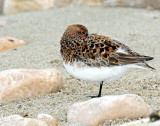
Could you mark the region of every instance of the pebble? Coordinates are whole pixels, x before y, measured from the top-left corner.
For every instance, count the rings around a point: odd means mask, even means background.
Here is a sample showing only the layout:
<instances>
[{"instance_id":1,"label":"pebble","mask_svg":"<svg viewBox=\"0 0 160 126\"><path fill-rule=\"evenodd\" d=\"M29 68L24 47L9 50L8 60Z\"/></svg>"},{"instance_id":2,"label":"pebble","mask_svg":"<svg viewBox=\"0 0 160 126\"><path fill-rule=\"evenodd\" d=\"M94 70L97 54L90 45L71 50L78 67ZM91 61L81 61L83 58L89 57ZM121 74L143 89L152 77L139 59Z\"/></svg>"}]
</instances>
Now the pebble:
<instances>
[{"instance_id":1,"label":"pebble","mask_svg":"<svg viewBox=\"0 0 160 126\"><path fill-rule=\"evenodd\" d=\"M71 123L82 123L89 126L97 126L103 123L107 120L113 120L119 118L137 119L141 117L148 117L152 112L152 110L150 106L139 96L132 94L126 94L124 95L116 95L106 96L98 98L94 98L87 101L76 103L71 106L68 111L67 118L68 122Z\"/></svg>"},{"instance_id":2,"label":"pebble","mask_svg":"<svg viewBox=\"0 0 160 126\"><path fill-rule=\"evenodd\" d=\"M19 115L13 115L5 117L0 118L0 125L3 126L58 126L58 122L59 121L55 120L53 116L47 114L41 114L41 116L40 117L36 118L26 118ZM54 121L52 120L54 119ZM42 116L43 115L43 118ZM51 118L48 118L49 117ZM51 122L53 123L50 123Z\"/></svg>"},{"instance_id":3,"label":"pebble","mask_svg":"<svg viewBox=\"0 0 160 126\"><path fill-rule=\"evenodd\" d=\"M25 41L21 40L11 37L4 37L0 38L0 52L13 48L24 45L27 43Z\"/></svg>"},{"instance_id":4,"label":"pebble","mask_svg":"<svg viewBox=\"0 0 160 126\"><path fill-rule=\"evenodd\" d=\"M21 98L31 97L40 95L44 95L50 93L57 92L63 85L63 79L61 75L58 70L52 69L44 69L40 70L36 69L8 69L10 70L1 71L0 74L0 102L5 102L14 101Z\"/></svg>"}]
</instances>

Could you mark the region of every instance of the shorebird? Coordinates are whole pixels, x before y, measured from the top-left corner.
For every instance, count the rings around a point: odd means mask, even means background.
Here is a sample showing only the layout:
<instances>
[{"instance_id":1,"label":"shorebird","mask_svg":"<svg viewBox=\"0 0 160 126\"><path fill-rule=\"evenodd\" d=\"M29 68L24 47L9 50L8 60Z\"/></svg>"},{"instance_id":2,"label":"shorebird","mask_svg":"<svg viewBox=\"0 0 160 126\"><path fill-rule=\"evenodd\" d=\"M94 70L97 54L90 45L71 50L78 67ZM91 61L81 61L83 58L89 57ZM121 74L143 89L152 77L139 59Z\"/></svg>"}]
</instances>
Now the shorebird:
<instances>
[{"instance_id":1,"label":"shorebird","mask_svg":"<svg viewBox=\"0 0 160 126\"><path fill-rule=\"evenodd\" d=\"M63 58L63 64L67 72L71 75L79 79L87 81L99 82L100 83L99 94L96 96L91 96L92 98L97 97L101 97L101 93L103 84L103 82L108 83L118 79L119 77L124 76L124 74L128 71L133 68L150 69L154 69L154 68L150 66L145 62L153 59L153 57L141 55L139 53L132 51L129 47L122 43L118 41L105 36L94 34L88 34L88 29L84 26L80 24L75 24L68 26L63 35L60 42L61 48L60 47L60 52Z\"/></svg>"}]
</instances>

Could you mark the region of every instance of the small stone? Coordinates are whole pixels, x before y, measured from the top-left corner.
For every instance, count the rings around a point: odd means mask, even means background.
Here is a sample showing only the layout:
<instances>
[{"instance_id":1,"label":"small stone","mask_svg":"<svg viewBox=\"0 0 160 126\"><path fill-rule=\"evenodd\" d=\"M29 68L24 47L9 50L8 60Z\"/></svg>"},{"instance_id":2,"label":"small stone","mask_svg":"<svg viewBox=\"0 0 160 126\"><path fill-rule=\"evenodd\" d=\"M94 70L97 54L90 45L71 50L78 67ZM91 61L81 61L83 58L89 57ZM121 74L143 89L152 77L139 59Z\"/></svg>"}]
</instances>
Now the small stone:
<instances>
[{"instance_id":1,"label":"small stone","mask_svg":"<svg viewBox=\"0 0 160 126\"><path fill-rule=\"evenodd\" d=\"M150 116L150 121L152 122L156 122L154 121L160 120L160 110L153 112Z\"/></svg>"},{"instance_id":2,"label":"small stone","mask_svg":"<svg viewBox=\"0 0 160 126\"><path fill-rule=\"evenodd\" d=\"M5 0L4 4L3 13L6 14L11 14L23 12L35 10L46 9L53 7L53 1L55 0Z\"/></svg>"},{"instance_id":3,"label":"small stone","mask_svg":"<svg viewBox=\"0 0 160 126\"><path fill-rule=\"evenodd\" d=\"M49 125L45 122L38 119L30 118L26 118L22 117L19 115L13 115L9 116L0 118L0 125L3 126L47 126Z\"/></svg>"},{"instance_id":4,"label":"small stone","mask_svg":"<svg viewBox=\"0 0 160 126\"><path fill-rule=\"evenodd\" d=\"M145 0L131 0L133 1L127 0L107 0L104 2L104 6L107 7L135 7L142 8L147 7L147 1Z\"/></svg>"},{"instance_id":5,"label":"small stone","mask_svg":"<svg viewBox=\"0 0 160 126\"><path fill-rule=\"evenodd\" d=\"M148 6L149 6L153 9L160 9L160 0L147 0Z\"/></svg>"},{"instance_id":6,"label":"small stone","mask_svg":"<svg viewBox=\"0 0 160 126\"><path fill-rule=\"evenodd\" d=\"M74 0L73 3L79 5L85 5L94 7L103 5L104 1L105 0Z\"/></svg>"},{"instance_id":7,"label":"small stone","mask_svg":"<svg viewBox=\"0 0 160 126\"><path fill-rule=\"evenodd\" d=\"M115 125L118 126L160 126L160 120L158 121L152 122L148 119L150 118L144 118L146 119L142 119L130 122L119 125Z\"/></svg>"},{"instance_id":8,"label":"small stone","mask_svg":"<svg viewBox=\"0 0 160 126\"><path fill-rule=\"evenodd\" d=\"M35 118L26 118L19 115L13 115L5 117L0 118L0 125L3 126L58 126L58 122L53 116L46 114L41 114L39 115L38 115L37 119Z\"/></svg>"},{"instance_id":9,"label":"small stone","mask_svg":"<svg viewBox=\"0 0 160 126\"><path fill-rule=\"evenodd\" d=\"M48 114L38 114L37 118L47 123L48 125L49 126L58 126L58 121L52 116Z\"/></svg>"},{"instance_id":10,"label":"small stone","mask_svg":"<svg viewBox=\"0 0 160 126\"><path fill-rule=\"evenodd\" d=\"M73 0L54 0L53 5L55 7L63 7L67 6L72 3Z\"/></svg>"},{"instance_id":11,"label":"small stone","mask_svg":"<svg viewBox=\"0 0 160 126\"><path fill-rule=\"evenodd\" d=\"M55 92L56 92L61 88L63 84L63 80L61 75L57 70L53 69L35 70L37 69L11 69L9 70L1 71L0 74L0 102L7 102L15 100L22 98L30 97L40 95L44 95L48 93Z\"/></svg>"},{"instance_id":12,"label":"small stone","mask_svg":"<svg viewBox=\"0 0 160 126\"><path fill-rule=\"evenodd\" d=\"M109 96L105 96L100 98L96 98L83 102L73 104L69 109L67 117L68 122L73 123L79 123L77 122L83 123L86 125L92 126L96 126L102 124L104 121L109 120L113 120L119 118L137 119L141 117L148 117L152 112L152 110L150 106L144 102L144 100L139 96L132 94L124 94L126 95Z\"/></svg>"},{"instance_id":13,"label":"small stone","mask_svg":"<svg viewBox=\"0 0 160 126\"><path fill-rule=\"evenodd\" d=\"M17 38L9 37L2 37L4 38L0 38L0 52L13 48L24 45L25 43L25 41L16 39Z\"/></svg>"},{"instance_id":14,"label":"small stone","mask_svg":"<svg viewBox=\"0 0 160 126\"><path fill-rule=\"evenodd\" d=\"M106 7L128 7L143 8L149 8L147 7L155 9L160 9L160 0L105 0L104 5Z\"/></svg>"},{"instance_id":15,"label":"small stone","mask_svg":"<svg viewBox=\"0 0 160 126\"><path fill-rule=\"evenodd\" d=\"M103 5L104 1L105 0L55 0L53 6L56 7L63 7L69 5L69 4L82 5L93 6L91 7L99 6Z\"/></svg>"}]
</instances>

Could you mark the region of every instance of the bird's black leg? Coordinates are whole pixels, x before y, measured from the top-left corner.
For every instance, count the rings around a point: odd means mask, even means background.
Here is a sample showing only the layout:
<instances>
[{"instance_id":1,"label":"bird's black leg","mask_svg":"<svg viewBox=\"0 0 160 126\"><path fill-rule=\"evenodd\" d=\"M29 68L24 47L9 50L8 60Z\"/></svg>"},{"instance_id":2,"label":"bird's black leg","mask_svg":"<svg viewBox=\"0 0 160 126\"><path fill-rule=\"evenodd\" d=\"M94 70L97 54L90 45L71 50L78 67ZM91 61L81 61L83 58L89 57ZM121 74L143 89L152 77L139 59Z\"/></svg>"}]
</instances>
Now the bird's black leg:
<instances>
[{"instance_id":1,"label":"bird's black leg","mask_svg":"<svg viewBox=\"0 0 160 126\"><path fill-rule=\"evenodd\" d=\"M103 84L103 80L100 84L99 93L97 96L89 96L92 98L101 97L101 93Z\"/></svg>"}]
</instances>

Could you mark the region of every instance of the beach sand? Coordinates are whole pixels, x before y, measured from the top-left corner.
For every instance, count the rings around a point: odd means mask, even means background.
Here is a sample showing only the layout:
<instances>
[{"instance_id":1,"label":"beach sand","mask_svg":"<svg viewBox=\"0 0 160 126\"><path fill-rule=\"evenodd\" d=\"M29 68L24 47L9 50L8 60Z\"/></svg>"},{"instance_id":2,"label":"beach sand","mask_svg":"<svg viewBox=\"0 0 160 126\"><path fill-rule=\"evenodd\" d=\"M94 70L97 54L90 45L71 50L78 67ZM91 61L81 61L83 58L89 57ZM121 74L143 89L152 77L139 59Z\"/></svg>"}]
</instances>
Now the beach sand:
<instances>
[{"instance_id":1,"label":"beach sand","mask_svg":"<svg viewBox=\"0 0 160 126\"><path fill-rule=\"evenodd\" d=\"M8 23L6 26L0 27L0 37L10 36L27 41L26 45L0 53L0 70L2 70L17 68L33 68L38 69L55 68L60 71L64 78L65 84L59 92L49 94L45 96L41 96L20 100L10 103L4 104L0 104L0 116L6 116L14 114L24 115L28 112L28 117L36 117L40 113L46 113L51 115L58 119L60 126L66 126L70 124L67 121L67 115L68 107L77 102L85 101L91 99L86 96L97 95L99 88L99 84L92 82L85 82L77 79L69 75L65 70L62 64L62 59L60 55L60 40L64 31L68 25L77 23L85 25L88 29L90 33L97 33L103 35L105 35L123 42L135 51L145 55L154 57L156 58L148 63L157 70L153 71L141 70L132 70L123 77L116 81L104 85L103 88L102 95L111 95L130 94L132 93L140 96L155 110L160 109L160 37L160 11L152 11L143 9L123 8L106 8L100 7L94 8L79 6L67 6L69 7L51 9L47 10L24 13L12 15L1 16L0 19L5 19ZM128 119L119 119L115 120L106 121L104 125L120 124L129 121Z\"/></svg>"}]
</instances>

